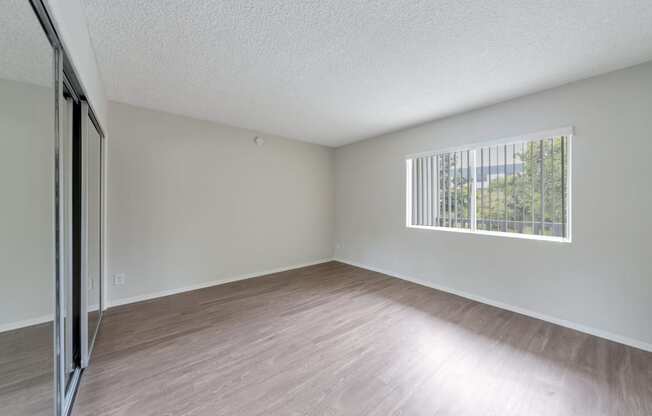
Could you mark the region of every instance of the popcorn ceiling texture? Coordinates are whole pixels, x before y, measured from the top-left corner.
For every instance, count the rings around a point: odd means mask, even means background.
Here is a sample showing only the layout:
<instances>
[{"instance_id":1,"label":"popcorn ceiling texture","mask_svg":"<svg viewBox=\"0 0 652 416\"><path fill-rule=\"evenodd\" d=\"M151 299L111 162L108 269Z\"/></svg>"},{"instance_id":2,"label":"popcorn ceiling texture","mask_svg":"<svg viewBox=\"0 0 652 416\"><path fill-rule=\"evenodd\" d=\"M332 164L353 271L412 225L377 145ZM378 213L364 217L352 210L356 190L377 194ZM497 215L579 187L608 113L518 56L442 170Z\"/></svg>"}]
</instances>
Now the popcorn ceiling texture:
<instances>
[{"instance_id":1,"label":"popcorn ceiling texture","mask_svg":"<svg viewBox=\"0 0 652 416\"><path fill-rule=\"evenodd\" d=\"M26 83L53 88L53 55L51 46L43 30L28 1L20 0L1 0L0 5L0 79Z\"/></svg>"},{"instance_id":2,"label":"popcorn ceiling texture","mask_svg":"<svg viewBox=\"0 0 652 416\"><path fill-rule=\"evenodd\" d=\"M331 146L337 146L413 124L478 107L652 59L652 0L541 1L537 0L426 0L214 1L84 0L91 35L109 99Z\"/></svg>"}]
</instances>

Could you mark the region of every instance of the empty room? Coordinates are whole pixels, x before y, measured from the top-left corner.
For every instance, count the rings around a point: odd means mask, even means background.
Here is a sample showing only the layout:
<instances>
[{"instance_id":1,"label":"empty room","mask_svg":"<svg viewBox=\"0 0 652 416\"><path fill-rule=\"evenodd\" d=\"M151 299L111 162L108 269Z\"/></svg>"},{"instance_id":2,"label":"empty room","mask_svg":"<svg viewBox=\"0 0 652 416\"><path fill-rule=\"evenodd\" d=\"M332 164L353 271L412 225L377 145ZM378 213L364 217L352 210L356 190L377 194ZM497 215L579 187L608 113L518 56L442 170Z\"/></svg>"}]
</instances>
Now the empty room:
<instances>
[{"instance_id":1,"label":"empty room","mask_svg":"<svg viewBox=\"0 0 652 416\"><path fill-rule=\"evenodd\" d=\"M257 0L4 0L0 10L0 416L652 416L652 185L652 0L462 0Z\"/></svg>"}]
</instances>

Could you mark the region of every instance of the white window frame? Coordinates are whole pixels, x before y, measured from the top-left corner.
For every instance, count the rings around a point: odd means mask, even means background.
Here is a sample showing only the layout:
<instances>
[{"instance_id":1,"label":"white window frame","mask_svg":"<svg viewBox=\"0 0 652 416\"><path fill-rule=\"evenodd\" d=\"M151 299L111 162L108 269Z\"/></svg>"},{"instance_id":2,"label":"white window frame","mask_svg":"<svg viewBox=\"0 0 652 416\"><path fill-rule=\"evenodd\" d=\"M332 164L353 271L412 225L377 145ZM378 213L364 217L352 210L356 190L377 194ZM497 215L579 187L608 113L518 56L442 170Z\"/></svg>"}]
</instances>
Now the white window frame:
<instances>
[{"instance_id":1,"label":"white window frame","mask_svg":"<svg viewBox=\"0 0 652 416\"><path fill-rule=\"evenodd\" d=\"M572 243L572 147L574 132L574 128L571 126L548 130L545 130L527 134L477 142L462 146L444 148L418 153L409 154L405 156L406 187L405 224L407 228L416 229L445 231L457 233L485 235L492 236L568 243ZM476 154L478 148L490 146L527 142L544 138L563 136L568 138L566 147L567 151L567 167L566 190L567 194L566 209L566 237L561 237L496 231L476 230L476 169L477 165ZM432 156L439 154L466 150L471 150L473 165L472 174L473 182L471 200L471 229L436 226L412 225L412 163L414 158Z\"/></svg>"}]
</instances>

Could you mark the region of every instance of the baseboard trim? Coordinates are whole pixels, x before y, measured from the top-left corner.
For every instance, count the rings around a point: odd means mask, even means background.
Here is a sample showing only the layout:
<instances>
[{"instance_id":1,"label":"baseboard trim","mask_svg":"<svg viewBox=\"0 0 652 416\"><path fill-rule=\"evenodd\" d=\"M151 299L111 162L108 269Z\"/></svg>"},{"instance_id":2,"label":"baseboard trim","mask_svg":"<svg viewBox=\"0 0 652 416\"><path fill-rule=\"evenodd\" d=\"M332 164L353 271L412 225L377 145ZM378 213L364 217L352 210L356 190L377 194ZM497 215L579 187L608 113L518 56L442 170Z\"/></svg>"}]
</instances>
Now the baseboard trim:
<instances>
[{"instance_id":1,"label":"baseboard trim","mask_svg":"<svg viewBox=\"0 0 652 416\"><path fill-rule=\"evenodd\" d=\"M296 269L315 265L333 261L333 258L325 258L319 260L282 267L263 271L238 275L222 279L200 283L198 284L172 289L126 298L111 300L108 303L108 308L120 306L129 304L168 296L181 293L205 288L233 282L267 275Z\"/></svg>"},{"instance_id":2,"label":"baseboard trim","mask_svg":"<svg viewBox=\"0 0 652 416\"><path fill-rule=\"evenodd\" d=\"M346 259L335 257L333 260L368 270L377 272L427 287L459 296L471 300L520 314L575 330L584 333L643 350L645 351L652 352L652 344L642 341L595 328L583 325L530 310L479 296L466 292L434 284L428 281L416 278L400 273L376 267Z\"/></svg>"},{"instance_id":3,"label":"baseboard trim","mask_svg":"<svg viewBox=\"0 0 652 416\"><path fill-rule=\"evenodd\" d=\"M0 333L32 326L41 324L53 321L53 315L46 315L38 317L0 325Z\"/></svg>"}]
</instances>

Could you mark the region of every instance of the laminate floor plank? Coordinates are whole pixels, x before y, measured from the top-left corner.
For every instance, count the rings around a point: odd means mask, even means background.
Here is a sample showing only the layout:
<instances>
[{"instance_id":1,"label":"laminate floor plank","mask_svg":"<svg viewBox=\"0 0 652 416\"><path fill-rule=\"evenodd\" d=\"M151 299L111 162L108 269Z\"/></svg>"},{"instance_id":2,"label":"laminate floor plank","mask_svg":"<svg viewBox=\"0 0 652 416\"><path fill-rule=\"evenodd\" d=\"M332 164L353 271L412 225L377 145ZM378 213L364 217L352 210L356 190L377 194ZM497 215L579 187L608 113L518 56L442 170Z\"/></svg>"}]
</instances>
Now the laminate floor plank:
<instances>
[{"instance_id":1,"label":"laminate floor plank","mask_svg":"<svg viewBox=\"0 0 652 416\"><path fill-rule=\"evenodd\" d=\"M52 416L54 409L53 340L52 322L17 329L0 333L0 416Z\"/></svg>"},{"instance_id":2,"label":"laminate floor plank","mask_svg":"<svg viewBox=\"0 0 652 416\"><path fill-rule=\"evenodd\" d=\"M162 416L362 415L577 416L652 416L652 353L646 352L377 273L336 262L332 262L109 309L105 315L90 368L85 371L73 412L74 416Z\"/></svg>"}]
</instances>

